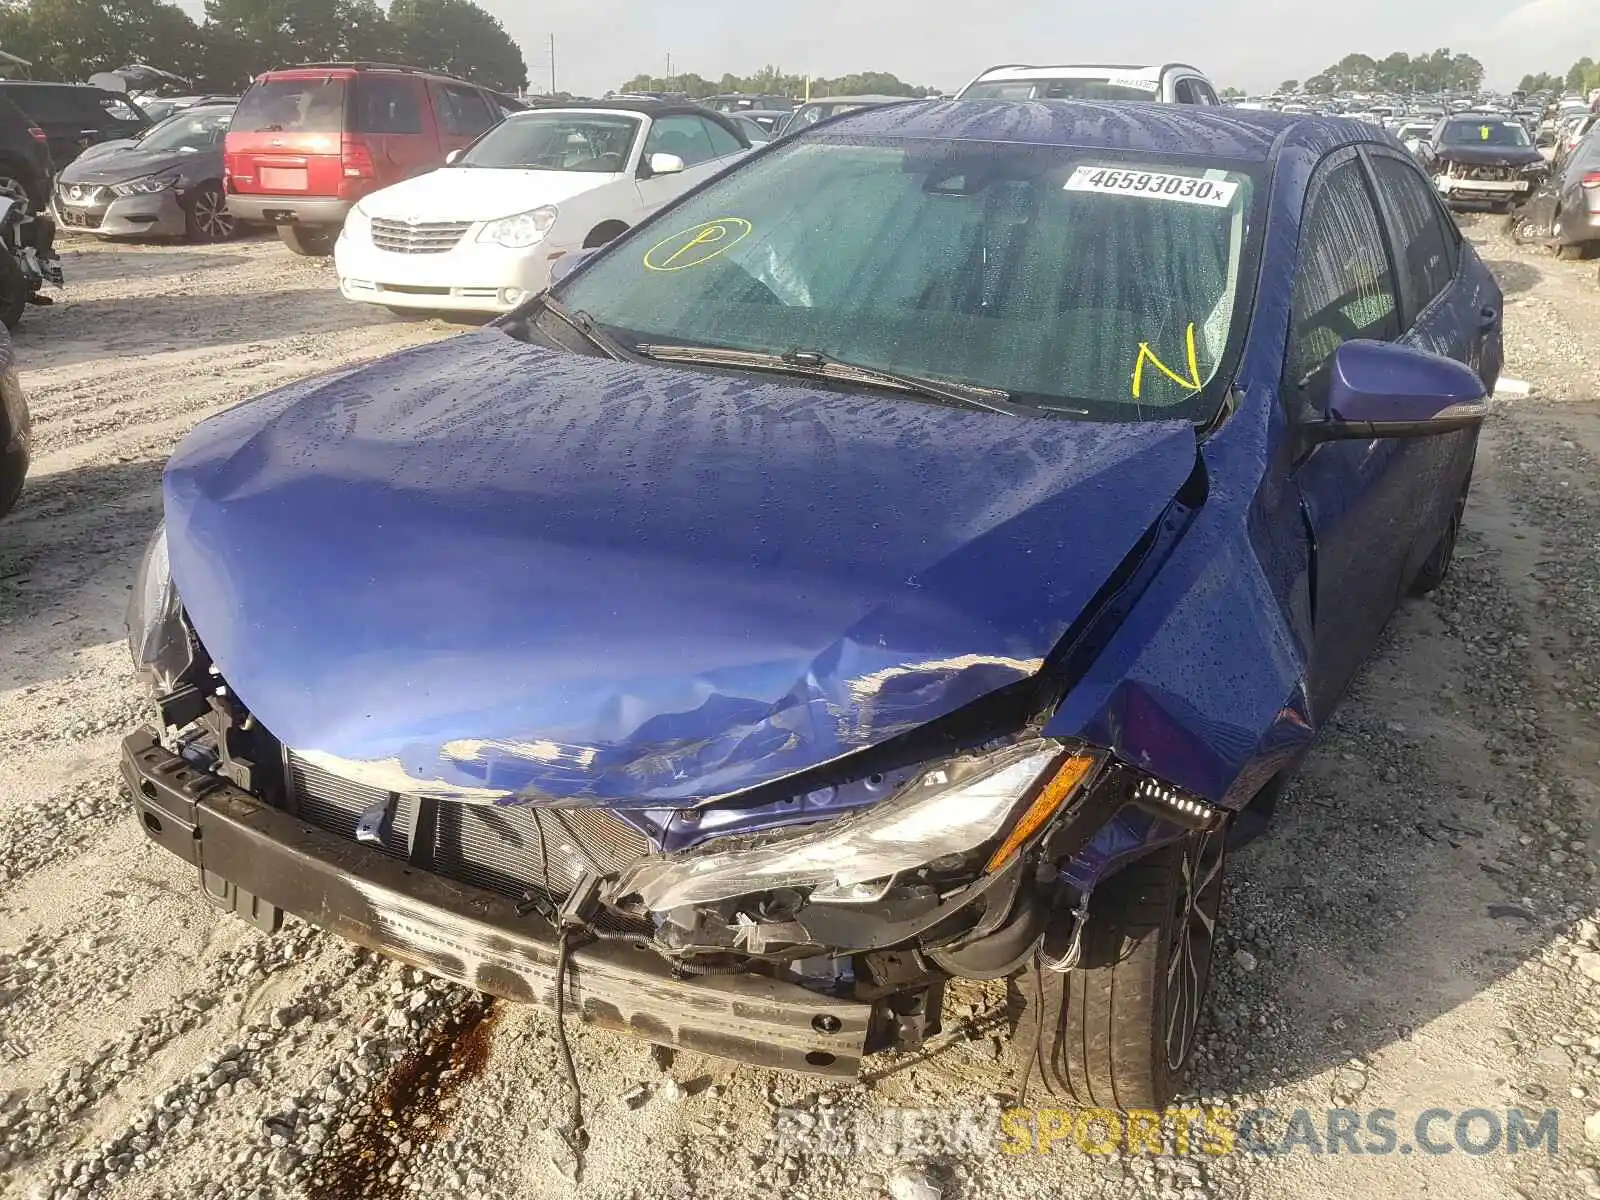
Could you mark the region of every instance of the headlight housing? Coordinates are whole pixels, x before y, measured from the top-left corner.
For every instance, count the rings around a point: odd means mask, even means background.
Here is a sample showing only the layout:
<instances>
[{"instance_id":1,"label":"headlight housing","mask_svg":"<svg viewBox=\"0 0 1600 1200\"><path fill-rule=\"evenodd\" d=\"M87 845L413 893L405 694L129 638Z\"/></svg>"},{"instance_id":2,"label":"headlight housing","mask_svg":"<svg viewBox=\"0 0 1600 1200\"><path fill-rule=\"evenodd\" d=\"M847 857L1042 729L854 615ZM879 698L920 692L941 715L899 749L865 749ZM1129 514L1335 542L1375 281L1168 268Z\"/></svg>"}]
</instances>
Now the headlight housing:
<instances>
[{"instance_id":1,"label":"headlight housing","mask_svg":"<svg viewBox=\"0 0 1600 1200\"><path fill-rule=\"evenodd\" d=\"M539 243L553 225L558 213L556 206L546 205L529 211L488 222L480 233L477 240L481 243L491 243L514 249L526 248Z\"/></svg>"},{"instance_id":2,"label":"headlight housing","mask_svg":"<svg viewBox=\"0 0 1600 1200\"><path fill-rule=\"evenodd\" d=\"M882 898L900 873L948 860L961 860L995 846L973 869L997 870L1006 865L1021 846L1092 779L1102 759L1098 753L1039 738L986 753L955 758L926 769L892 797L862 812L813 825L754 846L724 849L713 846L643 860L625 873L610 893L619 903L635 896L649 911L662 912L687 905L704 905L777 889L809 889L812 903L862 903Z\"/></svg>"},{"instance_id":3,"label":"headlight housing","mask_svg":"<svg viewBox=\"0 0 1600 1200\"><path fill-rule=\"evenodd\" d=\"M113 185L110 190L116 195L122 197L157 193L171 189L177 184L178 175L175 171L163 174L151 175Z\"/></svg>"},{"instance_id":4,"label":"headlight housing","mask_svg":"<svg viewBox=\"0 0 1600 1200\"><path fill-rule=\"evenodd\" d=\"M372 221L370 215L358 203L348 212L341 232L346 235L369 237Z\"/></svg>"},{"instance_id":5,"label":"headlight housing","mask_svg":"<svg viewBox=\"0 0 1600 1200\"><path fill-rule=\"evenodd\" d=\"M170 693L194 664L196 651L181 609L181 602L171 576L166 533L164 523L156 531L138 568L127 616L129 645L136 672L159 693Z\"/></svg>"}]
</instances>

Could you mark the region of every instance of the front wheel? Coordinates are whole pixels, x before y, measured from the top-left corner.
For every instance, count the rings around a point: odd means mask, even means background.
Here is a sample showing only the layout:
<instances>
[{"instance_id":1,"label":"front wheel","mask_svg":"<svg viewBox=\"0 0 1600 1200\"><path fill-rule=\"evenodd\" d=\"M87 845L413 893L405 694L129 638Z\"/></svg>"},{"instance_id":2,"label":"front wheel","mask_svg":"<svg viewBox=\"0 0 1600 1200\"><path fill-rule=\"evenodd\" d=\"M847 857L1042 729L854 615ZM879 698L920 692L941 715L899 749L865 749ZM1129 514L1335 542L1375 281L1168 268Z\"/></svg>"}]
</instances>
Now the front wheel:
<instances>
[{"instance_id":1,"label":"front wheel","mask_svg":"<svg viewBox=\"0 0 1600 1200\"><path fill-rule=\"evenodd\" d=\"M333 254L338 231L324 228L294 225L279 225L277 229L281 241L295 254L308 257L325 257Z\"/></svg>"},{"instance_id":2,"label":"front wheel","mask_svg":"<svg viewBox=\"0 0 1600 1200\"><path fill-rule=\"evenodd\" d=\"M1471 483L1470 475L1454 504L1446 527L1413 581L1410 592L1413 597L1422 597L1432 592L1442 585L1449 574L1463 521Z\"/></svg>"},{"instance_id":3,"label":"front wheel","mask_svg":"<svg viewBox=\"0 0 1600 1200\"><path fill-rule=\"evenodd\" d=\"M1226 846L1226 826L1190 835L1134 864L1093 892L1079 966L1062 974L1033 965L1018 980L1024 1006L1014 1040L1027 1078L1038 1076L1050 1095L1079 1106L1120 1110L1164 1110L1177 1092L1193 1051L1206 995L1220 907Z\"/></svg>"},{"instance_id":4,"label":"front wheel","mask_svg":"<svg viewBox=\"0 0 1600 1200\"><path fill-rule=\"evenodd\" d=\"M9 252L0 249L0 321L7 330L13 330L19 325L33 290L30 286L19 264Z\"/></svg>"},{"instance_id":5,"label":"front wheel","mask_svg":"<svg viewBox=\"0 0 1600 1200\"><path fill-rule=\"evenodd\" d=\"M190 241L198 243L214 243L230 240L236 235L237 225L234 217L228 212L225 194L219 185L212 183L201 186L191 195L185 205L186 236Z\"/></svg>"}]
</instances>

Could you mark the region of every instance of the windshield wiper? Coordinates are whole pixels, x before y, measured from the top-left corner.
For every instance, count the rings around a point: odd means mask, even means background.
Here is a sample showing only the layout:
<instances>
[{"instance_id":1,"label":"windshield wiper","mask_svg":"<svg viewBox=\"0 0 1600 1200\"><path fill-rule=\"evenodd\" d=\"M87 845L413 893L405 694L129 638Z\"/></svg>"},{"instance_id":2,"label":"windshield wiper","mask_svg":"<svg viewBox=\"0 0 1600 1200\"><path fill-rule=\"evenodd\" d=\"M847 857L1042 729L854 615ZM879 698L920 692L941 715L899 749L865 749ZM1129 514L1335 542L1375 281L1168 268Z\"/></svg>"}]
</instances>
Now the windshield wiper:
<instances>
[{"instance_id":1,"label":"windshield wiper","mask_svg":"<svg viewBox=\"0 0 1600 1200\"><path fill-rule=\"evenodd\" d=\"M956 405L1012 416L1020 415L1008 402L1011 394L1001 390L896 372L834 360L821 353L796 348L782 354L711 347L641 344L634 348L638 354L659 361L767 370L843 382L857 383L894 389Z\"/></svg>"},{"instance_id":2,"label":"windshield wiper","mask_svg":"<svg viewBox=\"0 0 1600 1200\"><path fill-rule=\"evenodd\" d=\"M633 361L633 355L618 342L602 331L585 312L571 310L546 292L538 301L542 308L574 330L588 342L610 358L620 361Z\"/></svg>"}]
</instances>

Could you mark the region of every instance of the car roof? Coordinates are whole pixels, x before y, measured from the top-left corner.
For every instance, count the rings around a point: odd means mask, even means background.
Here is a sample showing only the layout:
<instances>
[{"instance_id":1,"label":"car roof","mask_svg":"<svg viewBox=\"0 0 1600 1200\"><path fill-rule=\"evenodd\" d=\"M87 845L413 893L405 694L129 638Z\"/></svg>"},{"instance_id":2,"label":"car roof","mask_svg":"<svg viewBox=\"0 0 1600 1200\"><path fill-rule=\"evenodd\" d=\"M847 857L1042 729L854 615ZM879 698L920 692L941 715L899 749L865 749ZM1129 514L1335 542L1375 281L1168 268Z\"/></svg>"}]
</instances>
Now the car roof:
<instances>
[{"instance_id":1,"label":"car roof","mask_svg":"<svg viewBox=\"0 0 1600 1200\"><path fill-rule=\"evenodd\" d=\"M854 95L821 96L802 102L801 107L811 104L837 103L880 104L902 103L915 99L914 97L863 94Z\"/></svg>"},{"instance_id":2,"label":"car roof","mask_svg":"<svg viewBox=\"0 0 1600 1200\"><path fill-rule=\"evenodd\" d=\"M1167 71L1182 70L1204 75L1199 69L1184 63L1171 62L1163 64L1068 63L1062 64L1007 64L989 68L978 77L978 81L989 82L1012 80L1031 80L1046 76L1061 78L1093 78L1111 73L1147 79L1157 83Z\"/></svg>"},{"instance_id":3,"label":"car roof","mask_svg":"<svg viewBox=\"0 0 1600 1200\"><path fill-rule=\"evenodd\" d=\"M11 88L41 88L64 89L79 91L90 91L127 98L124 93L112 92L92 84L82 83L70 83L58 81L45 81L0 79L0 86Z\"/></svg>"},{"instance_id":4,"label":"car roof","mask_svg":"<svg viewBox=\"0 0 1600 1200\"><path fill-rule=\"evenodd\" d=\"M1204 156L1251 162L1266 162L1279 146L1299 145L1320 154L1344 144L1384 142L1384 135L1372 125L1339 117L1322 117L1203 105L1175 105L1143 102L954 100L935 100L857 111L820 123L798 136L851 134L888 139L951 139Z\"/></svg>"},{"instance_id":5,"label":"car roof","mask_svg":"<svg viewBox=\"0 0 1600 1200\"><path fill-rule=\"evenodd\" d=\"M653 118L666 115L689 114L721 118L730 115L717 112L699 104L645 99L612 98L603 100L577 101L563 104L545 105L519 113L514 113L506 119L556 112L579 112L612 111L648 116Z\"/></svg>"}]
</instances>

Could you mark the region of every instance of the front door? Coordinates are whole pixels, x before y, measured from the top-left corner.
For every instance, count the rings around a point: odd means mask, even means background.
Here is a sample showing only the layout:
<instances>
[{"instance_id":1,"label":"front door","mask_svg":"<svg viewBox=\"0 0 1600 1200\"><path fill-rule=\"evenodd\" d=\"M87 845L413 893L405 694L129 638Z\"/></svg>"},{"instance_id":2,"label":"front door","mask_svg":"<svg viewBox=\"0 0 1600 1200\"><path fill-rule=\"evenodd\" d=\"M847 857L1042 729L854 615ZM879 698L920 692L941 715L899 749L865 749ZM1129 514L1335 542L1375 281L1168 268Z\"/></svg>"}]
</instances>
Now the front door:
<instances>
[{"instance_id":1,"label":"front door","mask_svg":"<svg viewBox=\"0 0 1600 1200\"><path fill-rule=\"evenodd\" d=\"M1311 448L1296 466L1295 477L1314 547L1314 646L1311 690L1314 715L1320 721L1326 716L1374 646L1395 605L1410 544L1411 518L1405 511L1406 479L1417 441L1376 439L1366 442L1326 442ZM1326 419L1331 356L1344 341L1355 339L1397 340L1403 331L1400 301L1379 213L1361 158L1352 148L1330 157L1313 179L1301 232L1283 387L1292 417L1299 422Z\"/></svg>"}]
</instances>

